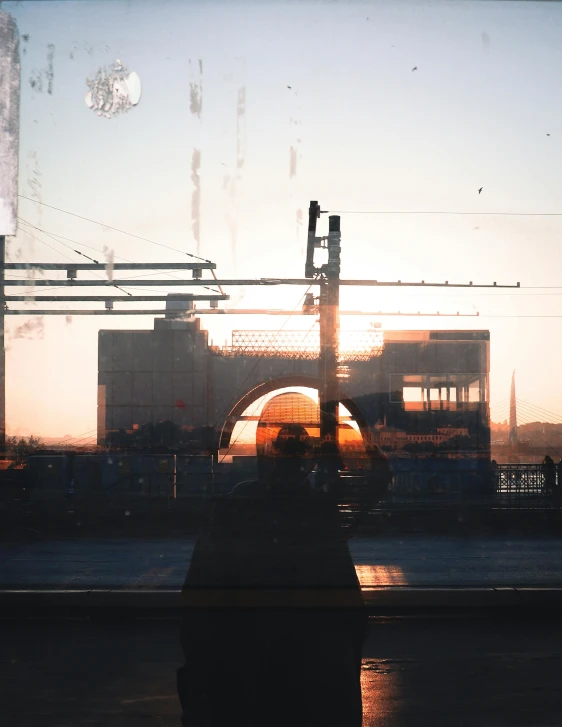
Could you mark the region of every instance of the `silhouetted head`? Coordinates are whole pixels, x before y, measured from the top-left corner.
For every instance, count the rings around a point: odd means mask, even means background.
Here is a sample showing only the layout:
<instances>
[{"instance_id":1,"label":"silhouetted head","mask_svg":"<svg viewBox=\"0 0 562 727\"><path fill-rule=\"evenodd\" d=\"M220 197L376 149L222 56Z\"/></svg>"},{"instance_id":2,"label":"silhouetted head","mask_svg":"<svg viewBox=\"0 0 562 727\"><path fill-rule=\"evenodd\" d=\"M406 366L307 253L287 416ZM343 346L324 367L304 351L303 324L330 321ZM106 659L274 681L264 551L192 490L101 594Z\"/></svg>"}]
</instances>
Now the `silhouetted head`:
<instances>
[{"instance_id":1,"label":"silhouetted head","mask_svg":"<svg viewBox=\"0 0 562 727\"><path fill-rule=\"evenodd\" d=\"M269 453L258 456L258 465L261 475L270 478L280 485L290 488L304 484L305 480L315 464L313 446L309 434L303 426L298 424L288 424L281 428Z\"/></svg>"}]
</instances>

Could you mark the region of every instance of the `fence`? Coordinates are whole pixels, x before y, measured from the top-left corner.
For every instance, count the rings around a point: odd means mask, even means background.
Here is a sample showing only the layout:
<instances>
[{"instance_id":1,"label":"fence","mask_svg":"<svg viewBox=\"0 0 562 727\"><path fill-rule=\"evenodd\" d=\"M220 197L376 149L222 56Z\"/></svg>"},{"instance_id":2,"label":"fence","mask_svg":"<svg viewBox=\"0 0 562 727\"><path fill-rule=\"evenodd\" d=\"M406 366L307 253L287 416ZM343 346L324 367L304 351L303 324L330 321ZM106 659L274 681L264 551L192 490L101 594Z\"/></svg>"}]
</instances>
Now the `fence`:
<instances>
[{"instance_id":1,"label":"fence","mask_svg":"<svg viewBox=\"0 0 562 727\"><path fill-rule=\"evenodd\" d=\"M548 475L542 464L504 464L492 466L485 462L459 462L454 465L427 463L423 461L404 461L394 468L394 475L384 504L393 507L411 504L432 506L453 504L459 502L477 506L485 504L492 507L535 508L546 508L559 507L562 502L558 496L562 482L554 467Z\"/></svg>"},{"instance_id":2,"label":"fence","mask_svg":"<svg viewBox=\"0 0 562 727\"><path fill-rule=\"evenodd\" d=\"M149 502L189 507L189 502L227 493L239 482L255 478L257 474L255 458L247 457L234 458L232 464L219 464L210 456L172 455L99 455L32 457L26 476L29 500L56 507L69 502L81 502L94 510L115 504L145 508ZM383 507L400 507L404 505L426 505L486 502L494 506L554 506L560 501L553 493L556 486L556 469L552 470L551 480L547 482L542 464L502 464L493 468L486 461L462 460L437 463L422 459L393 462L394 474L388 490L381 499ZM348 478L349 496L353 498L362 487L371 487L365 478Z\"/></svg>"},{"instance_id":3,"label":"fence","mask_svg":"<svg viewBox=\"0 0 562 727\"><path fill-rule=\"evenodd\" d=\"M496 481L496 490L498 494L539 495L546 494L547 486L545 474L542 464L504 464L497 466ZM556 482L556 472L553 470L552 476Z\"/></svg>"},{"instance_id":4,"label":"fence","mask_svg":"<svg viewBox=\"0 0 562 727\"><path fill-rule=\"evenodd\" d=\"M417 459L396 459L392 461L393 475L388 494L392 500L409 499L417 500L424 499L455 500L467 497L492 497L495 492L495 485L490 477L488 463L484 460L469 459L455 460L439 460L432 458L419 458Z\"/></svg>"}]
</instances>

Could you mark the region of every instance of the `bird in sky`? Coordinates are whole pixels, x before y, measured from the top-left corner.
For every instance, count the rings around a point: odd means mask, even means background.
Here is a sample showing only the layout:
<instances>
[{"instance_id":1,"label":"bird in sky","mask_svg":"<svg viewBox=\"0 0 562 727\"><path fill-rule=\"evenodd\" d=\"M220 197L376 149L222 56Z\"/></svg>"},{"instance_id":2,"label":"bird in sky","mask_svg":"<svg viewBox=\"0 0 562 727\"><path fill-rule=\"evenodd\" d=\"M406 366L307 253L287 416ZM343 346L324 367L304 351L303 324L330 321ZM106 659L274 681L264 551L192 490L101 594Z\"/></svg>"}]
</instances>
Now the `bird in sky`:
<instances>
[{"instance_id":1,"label":"bird in sky","mask_svg":"<svg viewBox=\"0 0 562 727\"><path fill-rule=\"evenodd\" d=\"M418 67L416 66L412 68L412 72L415 71L419 70L418 69Z\"/></svg>"},{"instance_id":2,"label":"bird in sky","mask_svg":"<svg viewBox=\"0 0 562 727\"><path fill-rule=\"evenodd\" d=\"M548 136L550 136L550 133L545 134Z\"/></svg>"},{"instance_id":3,"label":"bird in sky","mask_svg":"<svg viewBox=\"0 0 562 727\"><path fill-rule=\"evenodd\" d=\"M480 187L478 191L478 192L480 195L483 189L483 187Z\"/></svg>"},{"instance_id":4,"label":"bird in sky","mask_svg":"<svg viewBox=\"0 0 562 727\"><path fill-rule=\"evenodd\" d=\"M291 89L293 88L289 85L287 85L288 90L289 89Z\"/></svg>"}]
</instances>

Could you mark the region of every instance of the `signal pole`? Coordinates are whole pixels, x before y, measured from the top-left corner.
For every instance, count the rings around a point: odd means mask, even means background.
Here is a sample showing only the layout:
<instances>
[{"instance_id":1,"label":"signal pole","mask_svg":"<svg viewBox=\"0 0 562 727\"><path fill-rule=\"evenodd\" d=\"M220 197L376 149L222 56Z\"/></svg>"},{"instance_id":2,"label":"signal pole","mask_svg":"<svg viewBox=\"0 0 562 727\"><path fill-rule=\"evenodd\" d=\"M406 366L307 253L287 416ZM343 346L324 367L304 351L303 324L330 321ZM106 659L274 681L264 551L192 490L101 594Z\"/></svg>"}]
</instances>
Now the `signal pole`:
<instances>
[{"instance_id":1,"label":"signal pole","mask_svg":"<svg viewBox=\"0 0 562 727\"><path fill-rule=\"evenodd\" d=\"M340 225L340 216L330 216L329 221L328 252L328 262L326 268L326 277L320 289L320 355L319 378L321 383L320 406L321 440L337 442L337 430L339 403L339 382L337 376L339 340L339 289L341 240Z\"/></svg>"},{"instance_id":2,"label":"signal pole","mask_svg":"<svg viewBox=\"0 0 562 727\"><path fill-rule=\"evenodd\" d=\"M319 299L320 347L318 371L319 387L320 428L321 450L319 468L323 485L331 487L338 479L338 421L340 392L337 374L339 342L339 301L341 242L340 216L329 216L329 233L327 238L316 238L316 223L322 212L317 201L311 201L309 209L309 220L307 253L305 272L306 278L317 278L320 285ZM320 268L315 268L313 262L315 248L321 247L323 242L327 242L328 262Z\"/></svg>"}]
</instances>

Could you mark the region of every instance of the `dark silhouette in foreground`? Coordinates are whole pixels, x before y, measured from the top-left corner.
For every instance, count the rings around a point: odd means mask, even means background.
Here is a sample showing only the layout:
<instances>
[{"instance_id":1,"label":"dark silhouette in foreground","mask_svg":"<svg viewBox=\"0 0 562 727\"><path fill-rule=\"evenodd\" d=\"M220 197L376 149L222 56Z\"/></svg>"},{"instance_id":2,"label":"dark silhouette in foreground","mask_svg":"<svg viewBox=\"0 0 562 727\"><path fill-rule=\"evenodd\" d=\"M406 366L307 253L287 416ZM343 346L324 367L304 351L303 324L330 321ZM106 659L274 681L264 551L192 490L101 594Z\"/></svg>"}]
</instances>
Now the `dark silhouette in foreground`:
<instances>
[{"instance_id":1,"label":"dark silhouette in foreground","mask_svg":"<svg viewBox=\"0 0 562 727\"><path fill-rule=\"evenodd\" d=\"M550 455L545 455L542 466L542 470L544 478L544 488L546 494L554 495L556 488L556 466Z\"/></svg>"},{"instance_id":2,"label":"dark silhouette in foreground","mask_svg":"<svg viewBox=\"0 0 562 727\"><path fill-rule=\"evenodd\" d=\"M185 664L178 672L178 691L183 711L183 724L192 727L221 725L274 726L361 727L362 715L360 675L362 647L367 634L367 620L358 580L341 526L336 500L312 487L308 475L314 464L305 429L294 424L279 431L272 457L259 457L259 480L241 483L228 496L215 499L209 521L199 536L183 590L184 610L182 637Z\"/></svg>"}]
</instances>

